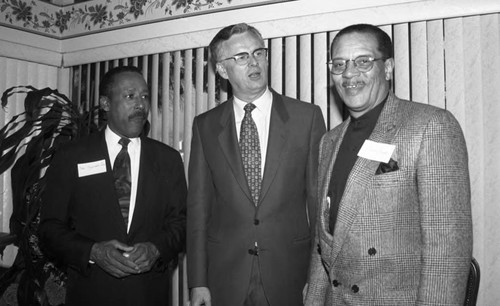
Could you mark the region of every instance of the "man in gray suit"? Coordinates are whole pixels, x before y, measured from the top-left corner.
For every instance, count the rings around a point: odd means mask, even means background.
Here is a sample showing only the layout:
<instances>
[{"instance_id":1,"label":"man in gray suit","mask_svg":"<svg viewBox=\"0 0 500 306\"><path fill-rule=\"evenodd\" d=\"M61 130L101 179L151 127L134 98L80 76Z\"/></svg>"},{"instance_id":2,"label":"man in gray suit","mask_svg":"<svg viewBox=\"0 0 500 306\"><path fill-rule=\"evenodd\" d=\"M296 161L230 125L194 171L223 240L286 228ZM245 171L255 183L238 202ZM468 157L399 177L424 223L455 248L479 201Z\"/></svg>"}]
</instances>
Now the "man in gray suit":
<instances>
[{"instance_id":1,"label":"man in gray suit","mask_svg":"<svg viewBox=\"0 0 500 306\"><path fill-rule=\"evenodd\" d=\"M314 226L317 189L316 185L319 141L326 130L320 107L281 95L268 87L268 70L267 51L263 38L257 29L246 24L235 24L221 29L210 44L212 59L218 74L230 82L234 97L194 119L189 171L187 246L188 285L191 289L191 306L239 306L243 305L260 306L298 306L303 304L302 292L306 282Z\"/></svg>"},{"instance_id":2,"label":"man in gray suit","mask_svg":"<svg viewBox=\"0 0 500 306\"><path fill-rule=\"evenodd\" d=\"M394 66L392 43L387 34L375 26L362 24L347 27L338 33L331 45L330 70L335 87L351 115L344 122L326 134L321 141L319 163L317 231L311 262L306 305L462 305L465 297L467 279L472 252L472 229L467 149L462 132L455 118L448 111L431 106L399 99L391 92L390 87Z\"/></svg>"}]
</instances>

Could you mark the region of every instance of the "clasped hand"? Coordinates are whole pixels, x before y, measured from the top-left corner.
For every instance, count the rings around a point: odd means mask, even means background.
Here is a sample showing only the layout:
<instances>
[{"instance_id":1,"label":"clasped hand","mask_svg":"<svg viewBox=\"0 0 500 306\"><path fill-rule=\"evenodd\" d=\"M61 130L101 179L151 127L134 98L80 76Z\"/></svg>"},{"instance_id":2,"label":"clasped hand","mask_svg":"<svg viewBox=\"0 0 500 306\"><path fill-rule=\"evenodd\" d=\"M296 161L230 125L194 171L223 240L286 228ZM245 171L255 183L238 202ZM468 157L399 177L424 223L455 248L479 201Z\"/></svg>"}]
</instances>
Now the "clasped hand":
<instances>
[{"instance_id":1,"label":"clasped hand","mask_svg":"<svg viewBox=\"0 0 500 306\"><path fill-rule=\"evenodd\" d=\"M93 245L91 250L90 259L91 260L108 273L117 278L122 278L130 275L142 273L150 271L152 267L160 255L158 250L155 245L150 242L138 243L132 246L129 246L116 240L112 240L110 241L100 242Z\"/></svg>"}]
</instances>

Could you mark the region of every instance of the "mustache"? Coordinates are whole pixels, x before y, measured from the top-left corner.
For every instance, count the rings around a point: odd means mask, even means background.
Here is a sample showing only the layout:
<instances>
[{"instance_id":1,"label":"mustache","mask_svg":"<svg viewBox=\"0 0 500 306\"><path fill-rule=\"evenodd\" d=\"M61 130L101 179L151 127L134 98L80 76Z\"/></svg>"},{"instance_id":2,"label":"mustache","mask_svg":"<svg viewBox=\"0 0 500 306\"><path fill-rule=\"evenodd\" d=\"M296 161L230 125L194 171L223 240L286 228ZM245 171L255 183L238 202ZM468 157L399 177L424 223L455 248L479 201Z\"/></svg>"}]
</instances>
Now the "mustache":
<instances>
[{"instance_id":1,"label":"mustache","mask_svg":"<svg viewBox=\"0 0 500 306\"><path fill-rule=\"evenodd\" d=\"M138 110L134 112L135 113L130 114L128 118L131 119L139 118L141 119L145 119L147 118L147 114L146 111L142 110Z\"/></svg>"}]
</instances>

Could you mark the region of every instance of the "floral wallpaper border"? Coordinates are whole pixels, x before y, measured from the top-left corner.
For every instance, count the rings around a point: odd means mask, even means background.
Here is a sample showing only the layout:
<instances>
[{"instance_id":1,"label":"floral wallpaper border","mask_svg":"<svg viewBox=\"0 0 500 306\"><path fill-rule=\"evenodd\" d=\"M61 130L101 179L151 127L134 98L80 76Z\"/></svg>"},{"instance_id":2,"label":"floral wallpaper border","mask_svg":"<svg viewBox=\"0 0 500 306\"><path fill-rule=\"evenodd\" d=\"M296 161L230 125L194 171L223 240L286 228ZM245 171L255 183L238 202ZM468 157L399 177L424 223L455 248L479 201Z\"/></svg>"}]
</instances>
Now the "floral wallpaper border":
<instances>
[{"instance_id":1,"label":"floral wallpaper border","mask_svg":"<svg viewBox=\"0 0 500 306\"><path fill-rule=\"evenodd\" d=\"M259 5L269 3L282 2L291 0L94 0L62 7L36 0L0 0L0 24L14 28L60 39L90 34L94 32L111 30L118 28L182 17L187 15L208 13L223 9L233 9L237 7Z\"/></svg>"}]
</instances>

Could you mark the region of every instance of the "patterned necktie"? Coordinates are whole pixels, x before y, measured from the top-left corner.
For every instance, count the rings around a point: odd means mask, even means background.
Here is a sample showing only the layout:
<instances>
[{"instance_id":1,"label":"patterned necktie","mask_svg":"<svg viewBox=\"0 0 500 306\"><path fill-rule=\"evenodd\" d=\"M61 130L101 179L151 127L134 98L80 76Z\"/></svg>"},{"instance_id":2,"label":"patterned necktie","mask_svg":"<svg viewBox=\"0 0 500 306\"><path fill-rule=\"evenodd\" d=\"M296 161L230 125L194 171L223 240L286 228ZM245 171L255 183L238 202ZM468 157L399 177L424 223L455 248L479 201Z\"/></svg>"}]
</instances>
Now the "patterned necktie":
<instances>
[{"instance_id":1,"label":"patterned necktie","mask_svg":"<svg viewBox=\"0 0 500 306\"><path fill-rule=\"evenodd\" d=\"M130 157L127 150L128 144L130 143L130 139L126 138L121 138L118 143L123 146L118 154L114 162L113 171L115 187L119 201L120 208L125 222L126 227L128 224L128 220L130 199L131 189L131 166Z\"/></svg>"},{"instance_id":2,"label":"patterned necktie","mask_svg":"<svg viewBox=\"0 0 500 306\"><path fill-rule=\"evenodd\" d=\"M255 205L258 205L261 185L261 158L259 137L256 125L250 113L257 107L251 103L247 103L244 108L245 114L241 125L240 136L240 140L239 142L246 179Z\"/></svg>"}]
</instances>

